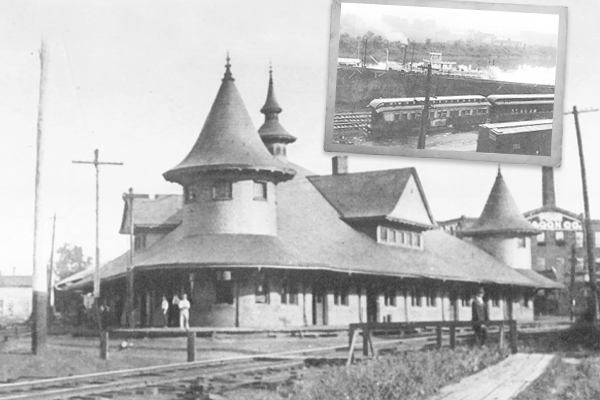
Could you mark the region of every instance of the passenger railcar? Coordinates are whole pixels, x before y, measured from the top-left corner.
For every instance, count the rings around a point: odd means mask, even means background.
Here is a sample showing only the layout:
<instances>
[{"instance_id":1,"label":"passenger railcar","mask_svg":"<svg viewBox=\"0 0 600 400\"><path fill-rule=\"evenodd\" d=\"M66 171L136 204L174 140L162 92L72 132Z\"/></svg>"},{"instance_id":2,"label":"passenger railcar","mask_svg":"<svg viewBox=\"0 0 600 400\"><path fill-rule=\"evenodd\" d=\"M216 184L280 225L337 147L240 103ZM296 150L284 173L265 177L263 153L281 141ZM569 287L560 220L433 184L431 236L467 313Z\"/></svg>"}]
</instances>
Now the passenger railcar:
<instances>
[{"instance_id":1,"label":"passenger railcar","mask_svg":"<svg viewBox=\"0 0 600 400\"><path fill-rule=\"evenodd\" d=\"M523 121L543 119L553 119L554 94L520 94L515 95L491 95L486 98L490 105L490 118L492 123L497 123L515 121Z\"/></svg>"},{"instance_id":2,"label":"passenger railcar","mask_svg":"<svg viewBox=\"0 0 600 400\"><path fill-rule=\"evenodd\" d=\"M553 94L525 94L521 95L491 95L486 97L477 95L431 97L429 105L428 131L452 128L456 131L463 131L472 129L481 124L531 120L552 118L552 114L554 98ZM421 117L425 101L424 97L398 98L374 99L368 106L371 110L371 131L374 137L414 134L418 132L421 124Z\"/></svg>"},{"instance_id":3,"label":"passenger railcar","mask_svg":"<svg viewBox=\"0 0 600 400\"><path fill-rule=\"evenodd\" d=\"M483 96L475 95L467 96L441 96L430 99L429 108L428 128L431 129L451 127L458 130L463 130L486 122L489 109L489 104ZM369 105L371 109L371 131L377 136L391 134L409 134L419 130L421 122L421 116L425 101L424 97L409 98L374 99Z\"/></svg>"}]
</instances>

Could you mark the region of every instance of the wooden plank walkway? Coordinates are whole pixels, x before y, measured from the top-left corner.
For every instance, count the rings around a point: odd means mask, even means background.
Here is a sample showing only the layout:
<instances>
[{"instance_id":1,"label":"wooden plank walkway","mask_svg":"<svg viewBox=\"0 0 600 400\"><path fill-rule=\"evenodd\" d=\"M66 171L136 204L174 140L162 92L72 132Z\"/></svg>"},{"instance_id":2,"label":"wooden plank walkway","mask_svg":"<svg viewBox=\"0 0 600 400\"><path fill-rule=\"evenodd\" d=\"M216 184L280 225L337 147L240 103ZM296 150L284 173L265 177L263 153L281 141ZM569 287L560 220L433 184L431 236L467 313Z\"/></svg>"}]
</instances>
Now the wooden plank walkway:
<instances>
[{"instance_id":1,"label":"wooden plank walkway","mask_svg":"<svg viewBox=\"0 0 600 400\"><path fill-rule=\"evenodd\" d=\"M438 394L429 400L508 400L514 398L544 372L554 357L552 354L524 353L517 353L509 357L500 363L487 368L454 384L442 388Z\"/></svg>"}]
</instances>

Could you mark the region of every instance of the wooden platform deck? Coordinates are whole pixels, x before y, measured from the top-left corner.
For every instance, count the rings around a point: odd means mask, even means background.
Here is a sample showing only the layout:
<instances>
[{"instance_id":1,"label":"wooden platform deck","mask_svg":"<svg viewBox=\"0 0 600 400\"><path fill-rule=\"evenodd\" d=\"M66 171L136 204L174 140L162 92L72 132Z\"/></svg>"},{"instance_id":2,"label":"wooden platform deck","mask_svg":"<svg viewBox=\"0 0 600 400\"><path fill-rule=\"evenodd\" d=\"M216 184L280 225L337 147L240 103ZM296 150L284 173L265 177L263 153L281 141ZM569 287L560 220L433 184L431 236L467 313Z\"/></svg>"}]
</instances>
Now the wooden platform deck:
<instances>
[{"instance_id":1,"label":"wooden platform deck","mask_svg":"<svg viewBox=\"0 0 600 400\"><path fill-rule=\"evenodd\" d=\"M429 400L508 400L514 398L544 372L554 357L552 354L520 353L511 356L500 363L485 369L480 372L466 378L455 384L445 387L435 396Z\"/></svg>"}]
</instances>

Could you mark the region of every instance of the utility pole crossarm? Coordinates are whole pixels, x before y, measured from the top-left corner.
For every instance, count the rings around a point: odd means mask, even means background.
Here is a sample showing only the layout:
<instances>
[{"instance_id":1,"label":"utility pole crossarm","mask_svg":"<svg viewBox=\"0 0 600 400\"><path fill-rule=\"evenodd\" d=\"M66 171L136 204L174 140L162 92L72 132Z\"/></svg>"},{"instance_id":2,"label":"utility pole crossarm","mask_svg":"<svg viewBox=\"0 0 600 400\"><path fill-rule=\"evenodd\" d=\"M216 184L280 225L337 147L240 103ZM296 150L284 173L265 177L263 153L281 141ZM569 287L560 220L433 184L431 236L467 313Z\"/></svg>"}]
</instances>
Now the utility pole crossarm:
<instances>
[{"instance_id":1,"label":"utility pole crossarm","mask_svg":"<svg viewBox=\"0 0 600 400\"><path fill-rule=\"evenodd\" d=\"M100 281L99 276L100 262L99 239L99 173L101 165L116 165L121 166L124 164L120 162L109 162L99 161L99 151L97 148L94 152L94 159L91 161L83 161L77 160L71 161L75 164L83 164L94 165L96 172L96 246L95 259L94 282L94 291L95 305L100 296Z\"/></svg>"}]
</instances>

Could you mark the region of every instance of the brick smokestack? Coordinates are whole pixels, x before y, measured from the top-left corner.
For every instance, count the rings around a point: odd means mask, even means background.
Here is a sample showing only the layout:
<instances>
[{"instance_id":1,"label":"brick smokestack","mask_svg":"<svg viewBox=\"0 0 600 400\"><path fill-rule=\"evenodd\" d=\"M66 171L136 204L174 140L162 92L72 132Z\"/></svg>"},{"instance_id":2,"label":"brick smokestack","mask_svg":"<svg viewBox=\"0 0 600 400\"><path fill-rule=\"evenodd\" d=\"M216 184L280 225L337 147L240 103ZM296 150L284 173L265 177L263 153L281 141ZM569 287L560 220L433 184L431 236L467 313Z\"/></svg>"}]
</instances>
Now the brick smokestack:
<instances>
[{"instance_id":1,"label":"brick smokestack","mask_svg":"<svg viewBox=\"0 0 600 400\"><path fill-rule=\"evenodd\" d=\"M348 172L348 156L334 156L332 159L332 175L347 174Z\"/></svg>"},{"instance_id":2,"label":"brick smokestack","mask_svg":"<svg viewBox=\"0 0 600 400\"><path fill-rule=\"evenodd\" d=\"M555 191L554 181L553 168L551 167L542 167L542 187L543 207L548 207L546 206L552 207L556 206Z\"/></svg>"}]
</instances>

